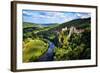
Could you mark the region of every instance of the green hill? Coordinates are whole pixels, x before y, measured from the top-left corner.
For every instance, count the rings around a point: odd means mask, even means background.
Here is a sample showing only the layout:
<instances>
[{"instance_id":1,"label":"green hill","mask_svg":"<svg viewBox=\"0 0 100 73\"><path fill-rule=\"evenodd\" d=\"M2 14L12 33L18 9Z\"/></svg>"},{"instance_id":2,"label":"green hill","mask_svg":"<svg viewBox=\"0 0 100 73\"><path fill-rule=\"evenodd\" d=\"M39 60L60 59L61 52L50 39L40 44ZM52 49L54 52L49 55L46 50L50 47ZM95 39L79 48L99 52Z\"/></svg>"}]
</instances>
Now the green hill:
<instances>
[{"instance_id":1,"label":"green hill","mask_svg":"<svg viewBox=\"0 0 100 73\"><path fill-rule=\"evenodd\" d=\"M65 26L69 27L73 26L76 27L80 27L80 28L85 25L90 25L90 22L91 18L86 18L84 19L76 19L68 22L62 23L63 24L59 27L65 27Z\"/></svg>"},{"instance_id":2,"label":"green hill","mask_svg":"<svg viewBox=\"0 0 100 73\"><path fill-rule=\"evenodd\" d=\"M23 22L23 28L35 27L40 27L39 24L31 23L27 22Z\"/></svg>"},{"instance_id":3,"label":"green hill","mask_svg":"<svg viewBox=\"0 0 100 73\"><path fill-rule=\"evenodd\" d=\"M75 28L80 29L87 28L91 26L90 23L91 25L91 18L86 18L84 19L77 19L67 22L63 23L56 27L51 29L52 30L56 30L60 31L61 29L66 27L69 28L72 26L77 27Z\"/></svg>"}]
</instances>

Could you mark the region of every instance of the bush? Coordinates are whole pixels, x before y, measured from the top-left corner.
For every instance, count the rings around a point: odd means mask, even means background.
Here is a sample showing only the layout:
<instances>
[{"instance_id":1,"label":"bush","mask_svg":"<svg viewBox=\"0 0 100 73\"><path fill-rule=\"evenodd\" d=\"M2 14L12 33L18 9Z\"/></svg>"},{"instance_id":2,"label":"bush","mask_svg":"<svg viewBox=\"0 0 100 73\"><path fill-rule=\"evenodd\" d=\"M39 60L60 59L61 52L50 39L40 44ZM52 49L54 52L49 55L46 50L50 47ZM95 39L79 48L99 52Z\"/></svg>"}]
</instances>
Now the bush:
<instances>
[{"instance_id":1,"label":"bush","mask_svg":"<svg viewBox=\"0 0 100 73\"><path fill-rule=\"evenodd\" d=\"M91 46L90 48L91 44L90 46L91 38L91 34L90 29L85 29L84 32L80 33L76 34L78 33L74 33L70 35L72 36L68 39L64 39L67 38L67 35L63 34L60 34L59 38L60 36L59 40L60 38L60 43L62 43L62 46L57 48L56 47L54 52L55 54L55 58L54 56L55 60L59 60L57 61L62 60L75 60L86 59L90 59L91 57L91 48L90 50ZM61 36L63 39L63 43L61 40Z\"/></svg>"}]
</instances>

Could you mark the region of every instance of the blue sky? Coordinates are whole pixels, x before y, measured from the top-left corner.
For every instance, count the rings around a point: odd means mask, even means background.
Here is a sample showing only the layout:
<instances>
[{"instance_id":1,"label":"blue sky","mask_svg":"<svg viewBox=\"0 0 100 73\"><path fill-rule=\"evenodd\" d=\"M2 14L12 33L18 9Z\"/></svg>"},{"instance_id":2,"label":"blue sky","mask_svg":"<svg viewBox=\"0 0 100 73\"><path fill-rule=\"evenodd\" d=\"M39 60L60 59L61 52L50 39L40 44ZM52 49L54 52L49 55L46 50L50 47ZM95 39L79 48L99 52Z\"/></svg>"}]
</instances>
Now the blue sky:
<instances>
[{"instance_id":1,"label":"blue sky","mask_svg":"<svg viewBox=\"0 0 100 73\"><path fill-rule=\"evenodd\" d=\"M23 22L28 22L40 24L44 24L55 23L62 23L75 19L81 18L81 19L90 17L90 13L86 13L74 12L61 12L47 11L39 11L27 10L23 10L22 12L23 18Z\"/></svg>"}]
</instances>

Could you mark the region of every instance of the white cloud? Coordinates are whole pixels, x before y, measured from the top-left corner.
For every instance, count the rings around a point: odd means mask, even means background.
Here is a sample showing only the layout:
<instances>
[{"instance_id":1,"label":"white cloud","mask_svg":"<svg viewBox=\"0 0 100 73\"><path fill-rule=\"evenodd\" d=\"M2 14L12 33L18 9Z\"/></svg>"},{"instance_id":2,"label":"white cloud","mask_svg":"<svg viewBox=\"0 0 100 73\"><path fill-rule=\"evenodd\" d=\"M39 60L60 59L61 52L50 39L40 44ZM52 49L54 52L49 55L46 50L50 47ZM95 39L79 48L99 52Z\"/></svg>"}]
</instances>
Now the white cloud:
<instances>
[{"instance_id":1,"label":"white cloud","mask_svg":"<svg viewBox=\"0 0 100 73\"><path fill-rule=\"evenodd\" d=\"M65 14L61 12L46 12L44 16L44 17L49 18L57 18L61 17L64 18L65 16Z\"/></svg>"},{"instance_id":2,"label":"white cloud","mask_svg":"<svg viewBox=\"0 0 100 73\"><path fill-rule=\"evenodd\" d=\"M34 14L32 12L24 11L23 10L23 14L30 15Z\"/></svg>"},{"instance_id":3,"label":"white cloud","mask_svg":"<svg viewBox=\"0 0 100 73\"><path fill-rule=\"evenodd\" d=\"M83 13L85 14L81 13L76 13L77 16L82 19L85 18L87 18L91 16L89 13Z\"/></svg>"}]
</instances>

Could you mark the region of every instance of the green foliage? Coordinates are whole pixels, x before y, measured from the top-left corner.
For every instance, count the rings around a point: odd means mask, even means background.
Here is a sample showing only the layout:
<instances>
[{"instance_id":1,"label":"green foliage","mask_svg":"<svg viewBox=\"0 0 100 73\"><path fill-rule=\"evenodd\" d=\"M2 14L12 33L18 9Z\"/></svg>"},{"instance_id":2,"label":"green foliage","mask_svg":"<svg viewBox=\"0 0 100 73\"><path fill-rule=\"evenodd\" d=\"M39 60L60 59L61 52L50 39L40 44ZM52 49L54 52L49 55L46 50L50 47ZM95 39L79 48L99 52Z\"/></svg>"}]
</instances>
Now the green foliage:
<instances>
[{"instance_id":1,"label":"green foliage","mask_svg":"<svg viewBox=\"0 0 100 73\"><path fill-rule=\"evenodd\" d=\"M23 25L23 62L31 62L38 61L39 57L43 55L48 50L49 44L48 46L48 42L47 40L51 41L55 46L53 54L54 52L54 60L58 61L63 60L75 60L86 59L90 59L91 57L91 31L90 18L85 18L87 19L77 19L67 22L57 25L59 24L57 24L46 27L43 27L39 24L30 23L24 22ZM70 29L72 26L76 28L78 31L81 30L83 31L79 33L74 31L73 31L70 37L69 38ZM62 31L63 27L64 28L67 27L69 28L65 31Z\"/></svg>"},{"instance_id":2,"label":"green foliage","mask_svg":"<svg viewBox=\"0 0 100 73\"><path fill-rule=\"evenodd\" d=\"M55 55L54 59L58 61L61 60L70 60L85 59L90 59L91 58L90 54L91 56L90 43L91 42L90 39L91 41L90 37L91 39L90 33L90 29L83 29L85 30L81 33L72 33L70 38L69 39L67 34L66 36L63 32L59 34L59 39L61 44L62 42L62 45L59 49L59 47L54 49L56 50L54 51ZM63 41L60 40L63 38Z\"/></svg>"},{"instance_id":3,"label":"green foliage","mask_svg":"<svg viewBox=\"0 0 100 73\"><path fill-rule=\"evenodd\" d=\"M39 27L38 24L26 22L23 22L23 28L26 29L24 28L35 27Z\"/></svg>"},{"instance_id":4,"label":"green foliage","mask_svg":"<svg viewBox=\"0 0 100 73\"><path fill-rule=\"evenodd\" d=\"M63 31L60 32L60 34L59 34L59 42L61 43L62 46L65 46L65 45L67 46L68 45L68 31L66 30L65 32ZM67 32L65 33L65 32ZM67 34L66 33L67 33Z\"/></svg>"},{"instance_id":5,"label":"green foliage","mask_svg":"<svg viewBox=\"0 0 100 73\"><path fill-rule=\"evenodd\" d=\"M71 42L69 44L71 47L73 49L79 45L80 45L81 42L80 37L81 39L81 34L79 34L73 33L68 41Z\"/></svg>"},{"instance_id":6,"label":"green foliage","mask_svg":"<svg viewBox=\"0 0 100 73\"><path fill-rule=\"evenodd\" d=\"M85 19L77 19L67 22L65 22L61 24L55 28L50 29L53 30L61 30L61 29L66 27L66 25L69 29L72 25L73 26L79 29L83 29L91 26L90 23L91 25L91 18L87 18Z\"/></svg>"},{"instance_id":7,"label":"green foliage","mask_svg":"<svg viewBox=\"0 0 100 73\"><path fill-rule=\"evenodd\" d=\"M72 49L69 47L65 47L67 48L55 48L55 54L54 59L58 61L63 60L69 60L71 55L72 55Z\"/></svg>"},{"instance_id":8,"label":"green foliage","mask_svg":"<svg viewBox=\"0 0 100 73\"><path fill-rule=\"evenodd\" d=\"M42 55L44 55L42 54L46 52L48 48L48 44L45 42L41 40L37 39L33 40L31 39L27 39L27 42L24 43L23 54L23 62L26 62L35 61Z\"/></svg>"},{"instance_id":9,"label":"green foliage","mask_svg":"<svg viewBox=\"0 0 100 73\"><path fill-rule=\"evenodd\" d=\"M87 44L86 47L89 48L91 47L91 30L89 29L85 29L85 30L82 34L81 41L86 44Z\"/></svg>"}]
</instances>

